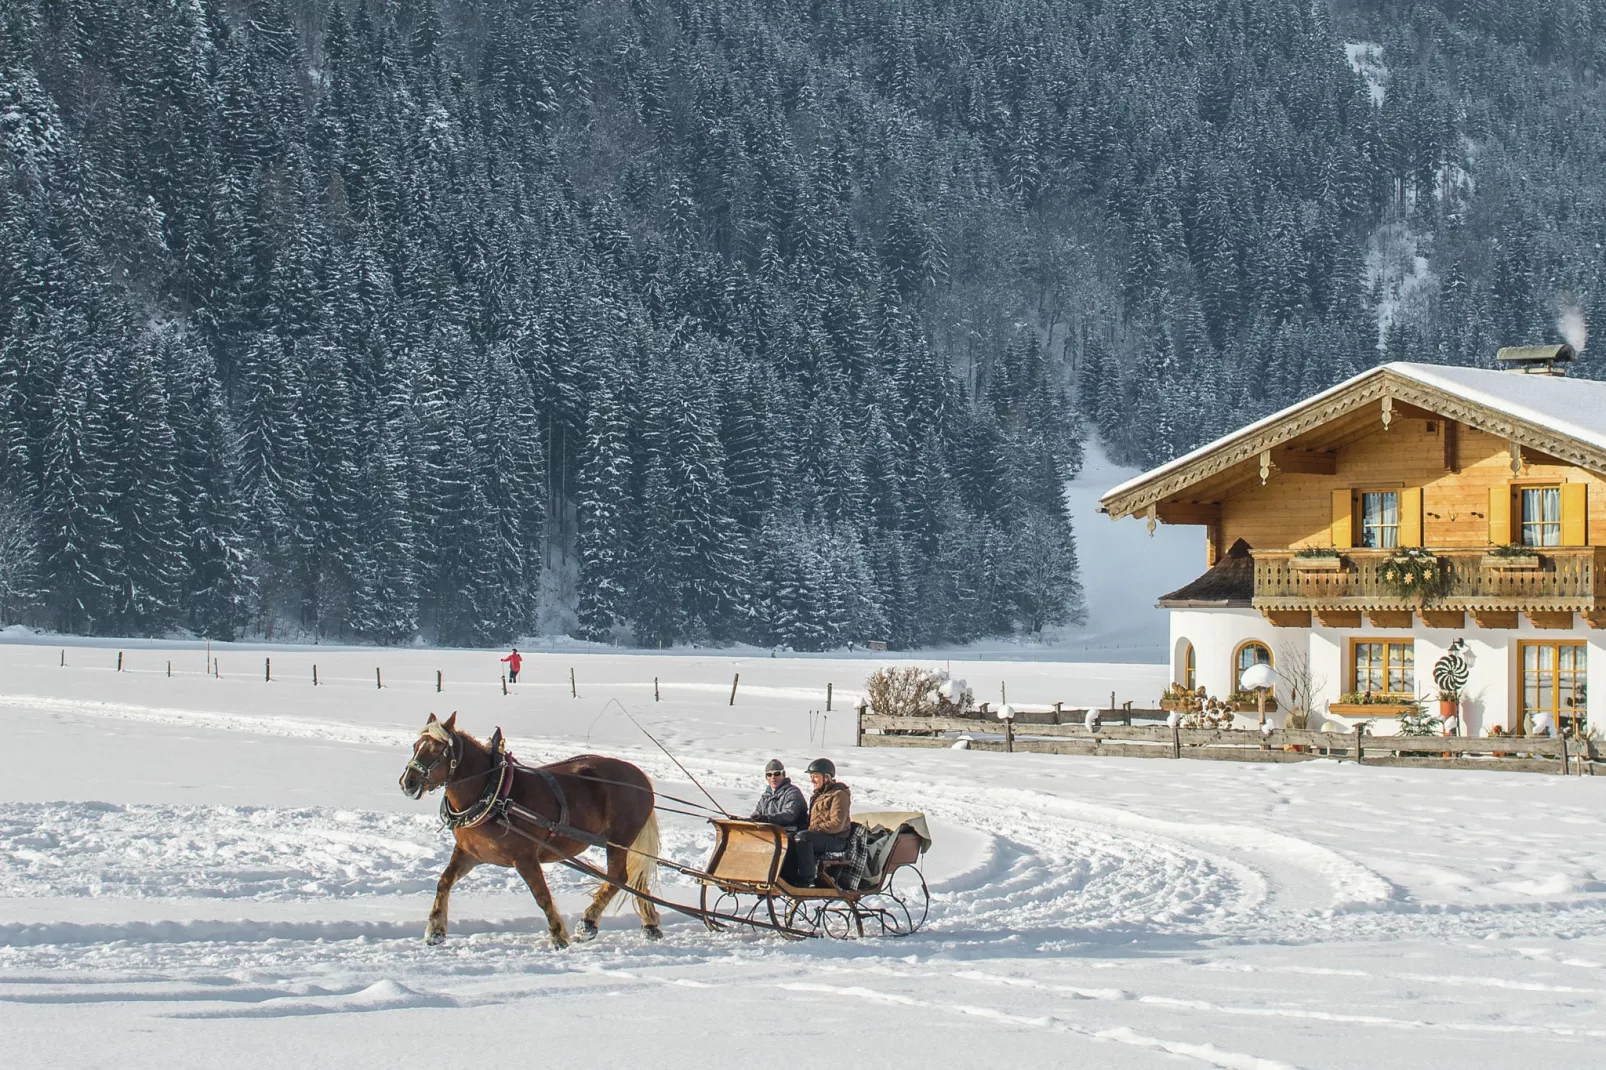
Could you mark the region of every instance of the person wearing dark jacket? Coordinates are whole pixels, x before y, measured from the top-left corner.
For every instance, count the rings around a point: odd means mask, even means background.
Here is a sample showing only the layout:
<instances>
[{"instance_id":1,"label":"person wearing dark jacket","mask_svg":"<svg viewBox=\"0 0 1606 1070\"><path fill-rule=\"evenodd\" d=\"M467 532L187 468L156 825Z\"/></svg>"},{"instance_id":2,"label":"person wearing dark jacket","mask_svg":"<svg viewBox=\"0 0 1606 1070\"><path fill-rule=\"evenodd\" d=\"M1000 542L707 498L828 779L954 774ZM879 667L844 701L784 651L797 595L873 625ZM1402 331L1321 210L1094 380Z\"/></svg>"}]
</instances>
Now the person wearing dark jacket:
<instances>
[{"instance_id":1,"label":"person wearing dark jacket","mask_svg":"<svg viewBox=\"0 0 1606 1070\"><path fill-rule=\"evenodd\" d=\"M811 885L817 877L817 858L819 854L846 850L851 829L851 793L848 786L834 779L836 767L829 759L819 758L809 764L807 771L814 790L809 803L808 828L793 837L792 868L796 884L803 886Z\"/></svg>"},{"instance_id":2,"label":"person wearing dark jacket","mask_svg":"<svg viewBox=\"0 0 1606 1070\"><path fill-rule=\"evenodd\" d=\"M749 820L779 825L789 833L794 833L808 825L808 806L800 789L787 777L783 763L777 759L771 759L765 767L766 786Z\"/></svg>"}]
</instances>

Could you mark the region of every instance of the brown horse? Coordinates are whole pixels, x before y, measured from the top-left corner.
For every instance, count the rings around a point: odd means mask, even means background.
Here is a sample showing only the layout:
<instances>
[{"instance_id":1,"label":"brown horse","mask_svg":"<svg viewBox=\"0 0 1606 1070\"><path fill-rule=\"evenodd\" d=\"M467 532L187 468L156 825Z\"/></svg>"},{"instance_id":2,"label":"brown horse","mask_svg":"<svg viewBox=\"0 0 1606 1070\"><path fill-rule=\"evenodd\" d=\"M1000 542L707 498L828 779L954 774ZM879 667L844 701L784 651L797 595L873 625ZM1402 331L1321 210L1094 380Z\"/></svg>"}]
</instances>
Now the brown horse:
<instances>
[{"instance_id":1,"label":"brown horse","mask_svg":"<svg viewBox=\"0 0 1606 1070\"><path fill-rule=\"evenodd\" d=\"M518 765L504 751L500 728L486 744L456 729L456 712L441 722L432 713L414 745L412 755L399 781L403 792L416 799L437 788L445 788L441 818L455 831L456 845L441 877L426 928L426 943L441 944L447 932L449 895L457 880L480 863L511 867L524 879L547 918L554 947L567 947L570 935L546 885L542 864L581 853L590 843L563 834L564 828L606 841L606 871L609 879L644 893L649 892L659 850L659 833L651 781L637 766L618 759L587 754L537 768ZM618 890L617 884L604 882L583 915L580 940L593 938L598 920ZM632 895L648 939L661 938L659 914L651 902ZM547 827L499 808L503 799L562 828Z\"/></svg>"}]
</instances>

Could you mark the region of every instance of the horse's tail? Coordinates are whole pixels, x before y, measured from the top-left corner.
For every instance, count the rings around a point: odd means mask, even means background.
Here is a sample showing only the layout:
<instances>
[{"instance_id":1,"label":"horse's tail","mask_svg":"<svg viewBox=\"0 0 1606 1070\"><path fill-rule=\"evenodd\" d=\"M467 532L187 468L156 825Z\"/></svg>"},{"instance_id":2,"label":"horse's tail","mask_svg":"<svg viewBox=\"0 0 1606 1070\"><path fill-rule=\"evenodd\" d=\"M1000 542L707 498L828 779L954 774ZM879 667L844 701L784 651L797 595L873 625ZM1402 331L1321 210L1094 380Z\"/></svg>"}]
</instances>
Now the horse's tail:
<instances>
[{"instance_id":1,"label":"horse's tail","mask_svg":"<svg viewBox=\"0 0 1606 1070\"><path fill-rule=\"evenodd\" d=\"M660 834L656 811L650 811L647 819L631 845L626 862L626 883L631 889L644 894L653 894L660 849Z\"/></svg>"}]
</instances>

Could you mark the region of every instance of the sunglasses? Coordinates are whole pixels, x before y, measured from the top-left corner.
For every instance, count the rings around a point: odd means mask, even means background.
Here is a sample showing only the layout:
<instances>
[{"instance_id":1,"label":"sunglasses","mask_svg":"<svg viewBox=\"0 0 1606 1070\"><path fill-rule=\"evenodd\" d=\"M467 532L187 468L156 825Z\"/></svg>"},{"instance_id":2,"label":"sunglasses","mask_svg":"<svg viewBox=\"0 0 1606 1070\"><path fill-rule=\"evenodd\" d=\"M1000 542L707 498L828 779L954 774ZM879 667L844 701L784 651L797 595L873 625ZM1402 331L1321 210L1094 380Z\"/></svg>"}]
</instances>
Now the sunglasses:
<instances>
[{"instance_id":1,"label":"sunglasses","mask_svg":"<svg viewBox=\"0 0 1606 1070\"><path fill-rule=\"evenodd\" d=\"M766 778L786 777L785 771L772 771L765 774Z\"/></svg>"}]
</instances>

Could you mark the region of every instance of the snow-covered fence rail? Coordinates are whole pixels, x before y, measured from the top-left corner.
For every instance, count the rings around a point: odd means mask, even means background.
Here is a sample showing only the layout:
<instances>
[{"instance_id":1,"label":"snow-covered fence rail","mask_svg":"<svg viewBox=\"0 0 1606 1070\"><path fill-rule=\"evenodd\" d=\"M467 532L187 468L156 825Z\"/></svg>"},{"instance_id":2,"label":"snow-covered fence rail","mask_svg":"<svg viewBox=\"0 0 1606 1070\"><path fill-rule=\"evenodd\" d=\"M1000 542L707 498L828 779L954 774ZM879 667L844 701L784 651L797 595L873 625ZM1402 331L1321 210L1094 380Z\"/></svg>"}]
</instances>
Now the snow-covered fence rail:
<instances>
[{"instance_id":1,"label":"snow-covered fence rail","mask_svg":"<svg viewBox=\"0 0 1606 1070\"><path fill-rule=\"evenodd\" d=\"M979 750L1152 758L1177 758L1276 763L1328 759L1349 760L1377 766L1486 769L1554 773L1596 773L1595 765L1603 760L1592 741L1549 737L1510 737L1476 738L1387 735L1290 730L1196 729L1169 726L1101 725L1093 730L1082 724L1033 724L977 718L888 716L862 712L858 719L858 746L942 748L952 747L958 734L968 738L968 749Z\"/></svg>"}]
</instances>

